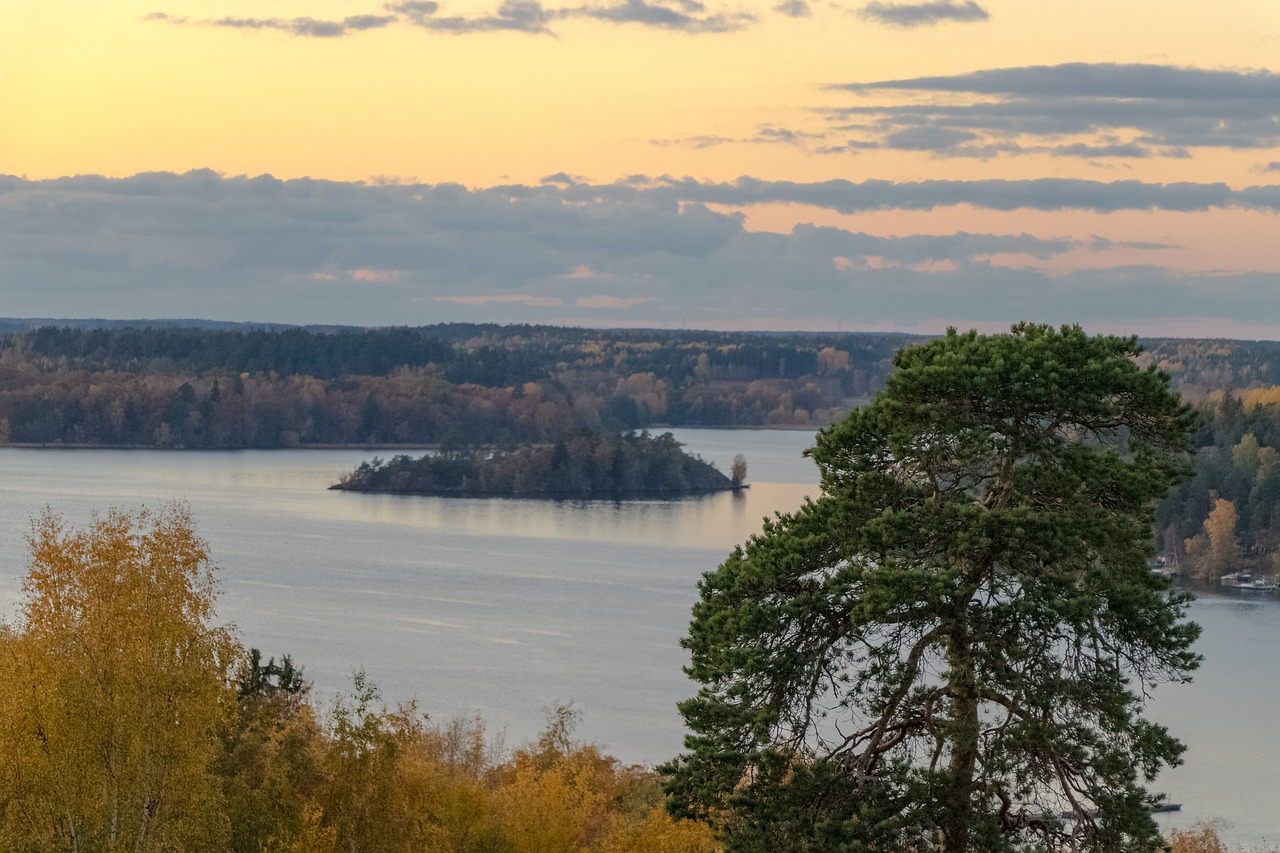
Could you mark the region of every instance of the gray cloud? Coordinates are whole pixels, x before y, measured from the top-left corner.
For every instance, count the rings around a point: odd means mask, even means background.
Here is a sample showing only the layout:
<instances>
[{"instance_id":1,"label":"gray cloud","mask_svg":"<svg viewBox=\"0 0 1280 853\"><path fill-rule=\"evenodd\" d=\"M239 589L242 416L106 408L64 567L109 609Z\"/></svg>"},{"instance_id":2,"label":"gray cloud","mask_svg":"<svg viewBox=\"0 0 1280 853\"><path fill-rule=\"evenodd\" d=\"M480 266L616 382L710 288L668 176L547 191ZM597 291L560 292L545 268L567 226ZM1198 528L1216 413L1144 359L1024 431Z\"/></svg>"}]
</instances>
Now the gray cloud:
<instances>
[{"instance_id":1,"label":"gray cloud","mask_svg":"<svg viewBox=\"0 0 1280 853\"><path fill-rule=\"evenodd\" d=\"M310 18L238 17L198 20L155 12L145 15L142 19L178 25L199 25L244 30L274 30L302 37L337 38L356 32L398 25L415 26L432 32L453 35L506 31L554 35L551 25L560 20L587 19L616 24L630 24L689 33L721 33L744 29L757 21L756 15L748 12L729 10L711 11L698 0L624 0L548 9L538 0L504 0L494 11L472 15L444 15L442 5L434 0L402 0L383 4L384 14L361 14L349 16L340 21ZM800 4L805 0L788 0Z\"/></svg>"},{"instance_id":2,"label":"gray cloud","mask_svg":"<svg viewBox=\"0 0 1280 853\"><path fill-rule=\"evenodd\" d=\"M362 31L389 26L397 21L396 16L357 15L348 17L341 21L318 20L310 17L301 17L288 19L272 18L244 18L228 17L200 22L212 26L234 29L263 30L276 30L302 37L327 38L337 38L345 36L351 31ZM152 13L145 17L151 20L160 20L178 24L187 23L187 18L178 19L159 13Z\"/></svg>"},{"instance_id":3,"label":"gray cloud","mask_svg":"<svg viewBox=\"0 0 1280 853\"><path fill-rule=\"evenodd\" d=\"M1157 210L1191 212L1231 206L1280 211L1280 186L1274 185L1233 190L1224 183L1156 183L1137 181L1105 182L1075 179L1057 179L895 182L878 180L855 182L840 179L807 183L762 180L746 177L719 183L666 177L655 180L653 193L668 193L674 198L712 204L737 205L796 203L830 209L846 214L877 210L930 210L940 207L963 204L1000 211L1027 209L1050 211L1075 210L1114 212L1124 210ZM565 192L572 197L602 188L573 187Z\"/></svg>"},{"instance_id":4,"label":"gray cloud","mask_svg":"<svg viewBox=\"0 0 1280 853\"><path fill-rule=\"evenodd\" d=\"M343 22L346 28L359 31L382 28L397 22L395 16L365 14L367 15L356 15L345 18Z\"/></svg>"},{"instance_id":5,"label":"gray cloud","mask_svg":"<svg viewBox=\"0 0 1280 853\"><path fill-rule=\"evenodd\" d=\"M926 150L942 156L1047 153L1060 157L1101 158L1187 157L1193 148L1265 149L1280 146L1280 75L1265 70L1249 72L1199 69L1145 64L1072 64L991 69L962 74L844 84L832 87L866 98L890 92L913 99L907 103L847 105L825 111L837 130L852 130L896 148L896 140L909 140L911 150Z\"/></svg>"},{"instance_id":6,"label":"gray cloud","mask_svg":"<svg viewBox=\"0 0 1280 853\"><path fill-rule=\"evenodd\" d=\"M914 151L945 151L958 148L963 143L977 139L978 135L970 131L938 126L921 125L913 127L907 127L889 134L883 140L884 146L891 149Z\"/></svg>"},{"instance_id":7,"label":"gray cloud","mask_svg":"<svg viewBox=\"0 0 1280 853\"><path fill-rule=\"evenodd\" d=\"M514 31L535 34L551 34L549 25L558 15L544 8L538 0L505 0L494 13L476 16L438 16L433 13L424 13L413 18L413 23L431 31L455 34L501 31Z\"/></svg>"},{"instance_id":8,"label":"gray cloud","mask_svg":"<svg viewBox=\"0 0 1280 853\"><path fill-rule=\"evenodd\" d=\"M409 0L408 2L388 3L384 6L385 10L397 14L403 15L412 22L420 24L429 17L434 15L440 10L440 4L431 0Z\"/></svg>"},{"instance_id":9,"label":"gray cloud","mask_svg":"<svg viewBox=\"0 0 1280 853\"><path fill-rule=\"evenodd\" d=\"M1154 156L1151 149L1135 143L1116 143L1093 145L1081 143L1053 147L1050 152L1055 157L1107 158L1114 157L1127 158L1143 158Z\"/></svg>"},{"instance_id":10,"label":"gray cloud","mask_svg":"<svg viewBox=\"0 0 1280 853\"><path fill-rule=\"evenodd\" d=\"M1167 250L1185 248L1178 245L1158 242L1140 241L1114 241L1098 235L1093 235L1090 241L1083 247L1093 252L1100 252L1120 248L1124 248L1144 250Z\"/></svg>"},{"instance_id":11,"label":"gray cloud","mask_svg":"<svg viewBox=\"0 0 1280 853\"><path fill-rule=\"evenodd\" d=\"M884 80L867 83L846 84L840 87L853 91L868 91L889 89L1006 95L1022 97L1066 97L1219 101L1223 99L1272 100L1280 96L1280 75L1264 70L1249 72L1201 69L1149 64L1068 63L1054 66L1031 66L981 70L965 74Z\"/></svg>"},{"instance_id":12,"label":"gray cloud","mask_svg":"<svg viewBox=\"0 0 1280 853\"><path fill-rule=\"evenodd\" d=\"M649 141L653 144L663 146L680 146L698 149L705 149L727 144L733 144L748 141L743 139L716 135L698 135L674 139L654 139Z\"/></svg>"},{"instance_id":13,"label":"gray cloud","mask_svg":"<svg viewBox=\"0 0 1280 853\"><path fill-rule=\"evenodd\" d=\"M66 315L69 305L85 316L191 316L288 322L415 323L468 319L660 324L666 320L768 326L821 317L908 325L928 318L1071 321L1213 316L1252 322L1280 322L1274 274L1180 275L1155 267L1123 267L1050 275L1006 258L1049 261L1068 252L1175 248L1164 244L1109 242L1106 237L1048 239L1026 234L873 235L831 227L798 224L789 234L747 230L743 216L711 207L789 201L844 210L917 209L964 202L997 209L1196 210L1229 205L1280 210L1280 184L1233 190L1224 185L1070 181L878 182L786 183L744 178L729 184L637 176L612 184L590 184L566 174L550 175L537 184L470 189L454 184L374 184L222 176L199 170L184 175L149 173L123 179L83 176L41 181L0 176L0 272L10 313L33 316Z\"/></svg>"},{"instance_id":14,"label":"gray cloud","mask_svg":"<svg viewBox=\"0 0 1280 853\"><path fill-rule=\"evenodd\" d=\"M812 9L807 0L784 0L773 7L774 11L787 16L795 18L808 17L812 15Z\"/></svg>"},{"instance_id":15,"label":"gray cloud","mask_svg":"<svg viewBox=\"0 0 1280 853\"><path fill-rule=\"evenodd\" d=\"M701 135L672 139L650 139L651 144L665 146L682 146L703 149L729 144L776 144L803 145L813 140L823 139L824 134L804 131L771 125L760 125L751 137L728 137L716 135Z\"/></svg>"},{"instance_id":16,"label":"gray cloud","mask_svg":"<svg viewBox=\"0 0 1280 853\"><path fill-rule=\"evenodd\" d=\"M871 2L860 10L859 16L886 25L907 28L935 25L944 22L965 22L986 21L991 17L986 10L973 0L958 2L951 0L938 0L938 2L912 3L897 3Z\"/></svg>"},{"instance_id":17,"label":"gray cloud","mask_svg":"<svg viewBox=\"0 0 1280 853\"><path fill-rule=\"evenodd\" d=\"M617 23L635 23L657 28L693 32L723 33L742 29L757 21L753 14L745 12L730 12L708 13L702 3L679 0L673 5L661 3L652 3L647 0L621 0L621 2L576 7L562 10L560 14L564 17L582 17Z\"/></svg>"}]
</instances>

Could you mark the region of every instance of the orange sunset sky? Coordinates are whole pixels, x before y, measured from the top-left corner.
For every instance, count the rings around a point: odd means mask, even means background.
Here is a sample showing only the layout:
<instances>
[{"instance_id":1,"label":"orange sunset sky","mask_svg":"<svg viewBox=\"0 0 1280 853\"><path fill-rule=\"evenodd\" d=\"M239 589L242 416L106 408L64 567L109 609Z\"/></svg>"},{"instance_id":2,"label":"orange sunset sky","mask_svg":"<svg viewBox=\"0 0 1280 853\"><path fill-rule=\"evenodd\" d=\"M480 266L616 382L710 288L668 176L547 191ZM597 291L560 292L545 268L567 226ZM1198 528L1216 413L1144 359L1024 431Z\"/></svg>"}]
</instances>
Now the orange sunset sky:
<instances>
[{"instance_id":1,"label":"orange sunset sky","mask_svg":"<svg viewBox=\"0 0 1280 853\"><path fill-rule=\"evenodd\" d=\"M490 320L613 326L937 331L949 324L995 329L1021 319L1151 334L1280 338L1280 73L1280 3L1266 2L830 2L718 3L711 0L373 0L116 0L112 3L4 0L0 19L0 316L214 319L375 325Z\"/></svg>"}]
</instances>

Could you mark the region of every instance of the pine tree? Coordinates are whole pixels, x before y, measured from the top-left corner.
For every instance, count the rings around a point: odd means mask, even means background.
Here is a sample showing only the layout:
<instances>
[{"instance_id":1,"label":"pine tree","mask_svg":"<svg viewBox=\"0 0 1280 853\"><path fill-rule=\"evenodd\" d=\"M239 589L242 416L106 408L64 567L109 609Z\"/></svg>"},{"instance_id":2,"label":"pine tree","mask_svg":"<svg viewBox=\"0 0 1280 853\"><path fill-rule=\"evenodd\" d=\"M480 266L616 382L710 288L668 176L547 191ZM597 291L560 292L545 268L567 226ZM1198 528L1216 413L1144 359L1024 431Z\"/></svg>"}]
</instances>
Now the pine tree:
<instances>
[{"instance_id":1,"label":"pine tree","mask_svg":"<svg viewBox=\"0 0 1280 853\"><path fill-rule=\"evenodd\" d=\"M680 707L690 730L686 753L667 767L672 810L714 821L728 850L1001 850L1154 851L1162 848L1145 786L1162 766L1177 762L1183 747L1165 729L1142 718L1140 697L1156 682L1185 680L1199 659L1189 649L1199 629L1184 619L1187 600L1149 571L1154 501L1185 474L1194 415L1169 391L1167 376L1135 366L1136 340L1086 336L1078 327L1016 326L1008 335L955 334L898 353L888 385L869 406L819 434L811 454L821 469L822 495L776 520L704 578L685 645L691 653L689 673L702 689Z\"/></svg>"}]
</instances>

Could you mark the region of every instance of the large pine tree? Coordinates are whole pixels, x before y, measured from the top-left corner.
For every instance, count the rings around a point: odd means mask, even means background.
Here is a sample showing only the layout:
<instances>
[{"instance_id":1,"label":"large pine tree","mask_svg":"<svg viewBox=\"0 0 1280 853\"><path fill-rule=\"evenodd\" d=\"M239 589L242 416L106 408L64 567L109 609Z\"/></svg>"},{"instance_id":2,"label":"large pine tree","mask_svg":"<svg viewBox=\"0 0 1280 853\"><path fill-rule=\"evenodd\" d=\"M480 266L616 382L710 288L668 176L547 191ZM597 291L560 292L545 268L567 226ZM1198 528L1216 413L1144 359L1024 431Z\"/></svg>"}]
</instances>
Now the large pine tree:
<instances>
[{"instance_id":1,"label":"large pine tree","mask_svg":"<svg viewBox=\"0 0 1280 853\"><path fill-rule=\"evenodd\" d=\"M1187 600L1148 571L1153 503L1186 473L1192 413L1169 391L1165 375L1135 366L1136 340L1087 336L1077 327L1018 326L1006 335L955 334L900 352L887 388L870 405L820 434L812 454L822 473L822 496L773 521L705 578L686 641L699 694L680 706L689 727L688 752L669 765L672 808L715 821L728 850L1039 850L1154 851L1161 848L1146 787L1161 767L1176 762L1183 748L1164 728L1142 718L1143 702L1153 684L1186 679L1198 662L1190 647L1199 629L1184 619Z\"/></svg>"}]
</instances>

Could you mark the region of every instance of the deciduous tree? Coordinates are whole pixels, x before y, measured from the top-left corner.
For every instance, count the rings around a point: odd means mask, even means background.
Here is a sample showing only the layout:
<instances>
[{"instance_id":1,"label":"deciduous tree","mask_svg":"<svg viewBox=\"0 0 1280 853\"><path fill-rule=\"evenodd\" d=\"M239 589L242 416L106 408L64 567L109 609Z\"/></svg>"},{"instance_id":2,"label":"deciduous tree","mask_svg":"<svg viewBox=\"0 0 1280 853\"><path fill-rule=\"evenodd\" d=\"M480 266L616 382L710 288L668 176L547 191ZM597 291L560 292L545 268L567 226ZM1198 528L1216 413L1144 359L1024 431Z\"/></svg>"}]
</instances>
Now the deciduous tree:
<instances>
[{"instance_id":1,"label":"deciduous tree","mask_svg":"<svg viewBox=\"0 0 1280 853\"><path fill-rule=\"evenodd\" d=\"M112 510L78 531L50 512L34 522L30 538L31 562L23 587L21 622L5 641L6 663L0 777L0 848L7 850L119 851L204 850L218 847L227 835L218 782L211 772L219 750L218 729L235 700L228 677L237 649L227 629L214 625L215 584L206 549L184 507L173 506L158 512Z\"/></svg>"},{"instance_id":2,"label":"deciduous tree","mask_svg":"<svg viewBox=\"0 0 1280 853\"><path fill-rule=\"evenodd\" d=\"M1164 728L1141 717L1146 692L1157 682L1185 680L1198 661L1190 647L1199 630L1184 619L1187 600L1149 572L1153 502L1187 471L1188 434L1195 416L1169 391L1165 375L1135 366L1136 340L1023 324L1004 335L956 334L899 353L889 385L870 405L819 434L811 454L821 469L822 495L791 514L780 515L703 580L686 645L699 694L680 706L691 732L667 788L674 812L713 820L729 850L1155 851L1162 848L1145 786L1184 749Z\"/></svg>"}]
</instances>

